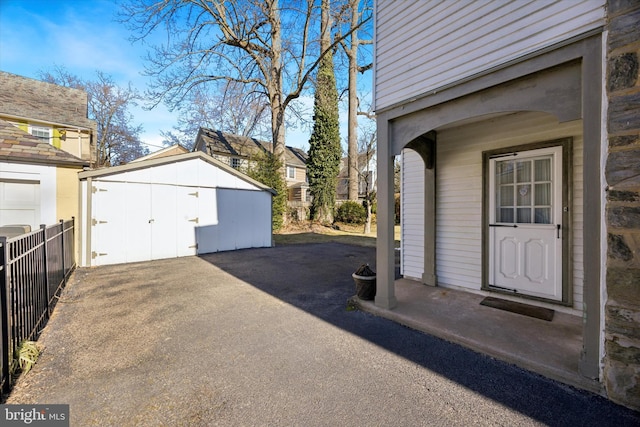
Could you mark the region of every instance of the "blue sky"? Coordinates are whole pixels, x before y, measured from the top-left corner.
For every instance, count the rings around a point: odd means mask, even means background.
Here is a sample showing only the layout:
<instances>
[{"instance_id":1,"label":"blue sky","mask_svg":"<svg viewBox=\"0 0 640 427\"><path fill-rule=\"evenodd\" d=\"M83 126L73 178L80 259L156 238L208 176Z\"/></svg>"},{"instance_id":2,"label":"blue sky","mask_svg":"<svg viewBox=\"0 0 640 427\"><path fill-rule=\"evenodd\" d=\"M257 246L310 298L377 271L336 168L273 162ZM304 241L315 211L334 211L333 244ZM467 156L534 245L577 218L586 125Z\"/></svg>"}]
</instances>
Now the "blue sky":
<instances>
[{"instance_id":1,"label":"blue sky","mask_svg":"<svg viewBox=\"0 0 640 427\"><path fill-rule=\"evenodd\" d=\"M144 66L141 58L145 52L143 45L132 45L128 40L129 33L124 26L114 20L118 8L114 1L95 0L0 0L0 70L27 77L38 79L40 71L51 70L54 65L63 66L71 73L85 79L95 79L97 69L110 74L118 84L125 85L129 82L141 91L145 89L148 80L140 74ZM132 111L136 123L141 123L144 129L142 140L148 144L151 152L161 145L160 130L172 130L176 115L161 107L149 112L139 107Z\"/></svg>"},{"instance_id":2,"label":"blue sky","mask_svg":"<svg viewBox=\"0 0 640 427\"><path fill-rule=\"evenodd\" d=\"M112 76L118 84L125 85L129 82L143 93L149 80L141 74L144 67L142 58L145 54L145 48L141 43L132 44L128 40L130 33L123 24L114 20L119 7L114 0L0 0L0 70L27 77L38 79L41 71L51 70L54 65L63 66L71 73L85 79L94 79L97 69ZM135 123L143 125L142 141L149 145L150 151L154 151L161 146L160 130L169 131L176 122L177 113L168 112L162 105L150 111L139 108L133 110ZM309 131L304 129L287 129L287 144L307 149ZM307 105L312 106L312 98L301 99ZM341 120L347 116L341 113ZM347 137L344 131L342 137Z\"/></svg>"}]
</instances>

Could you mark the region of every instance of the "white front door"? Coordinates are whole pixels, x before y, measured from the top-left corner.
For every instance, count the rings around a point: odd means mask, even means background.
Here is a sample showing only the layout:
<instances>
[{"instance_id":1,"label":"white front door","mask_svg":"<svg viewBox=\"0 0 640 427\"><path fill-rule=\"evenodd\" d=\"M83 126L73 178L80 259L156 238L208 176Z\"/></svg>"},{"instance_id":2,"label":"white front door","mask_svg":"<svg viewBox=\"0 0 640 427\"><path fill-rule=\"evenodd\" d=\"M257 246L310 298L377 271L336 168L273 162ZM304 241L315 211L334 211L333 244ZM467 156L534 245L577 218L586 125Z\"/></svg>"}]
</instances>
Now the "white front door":
<instances>
[{"instance_id":1,"label":"white front door","mask_svg":"<svg viewBox=\"0 0 640 427\"><path fill-rule=\"evenodd\" d=\"M563 266L562 251L562 146L553 147L495 156L489 160L489 287L521 294L555 300L562 300L562 270Z\"/></svg>"}]
</instances>

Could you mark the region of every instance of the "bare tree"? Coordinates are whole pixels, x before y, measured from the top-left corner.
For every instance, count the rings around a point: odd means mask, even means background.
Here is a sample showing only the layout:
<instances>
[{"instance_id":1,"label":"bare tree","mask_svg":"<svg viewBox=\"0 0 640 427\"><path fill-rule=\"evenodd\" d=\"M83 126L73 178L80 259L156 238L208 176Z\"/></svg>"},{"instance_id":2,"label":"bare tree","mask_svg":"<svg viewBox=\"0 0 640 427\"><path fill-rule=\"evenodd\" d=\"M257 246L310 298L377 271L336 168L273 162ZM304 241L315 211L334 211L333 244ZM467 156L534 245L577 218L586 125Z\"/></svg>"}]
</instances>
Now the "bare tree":
<instances>
[{"instance_id":1,"label":"bare tree","mask_svg":"<svg viewBox=\"0 0 640 427\"><path fill-rule=\"evenodd\" d=\"M359 107L357 89L357 76L358 72L363 73L372 68L372 63L369 57L367 65L362 66L358 66L358 55L361 45L368 45L372 44L372 39L361 40L358 36L358 30L369 18L371 11L371 7L368 0L348 0L343 13L347 15L347 19L349 24L350 36L341 41L341 45L348 59L348 133L347 137L348 153L348 200L358 200L359 195L358 146L358 138L357 134L358 124L357 116Z\"/></svg>"},{"instance_id":2,"label":"bare tree","mask_svg":"<svg viewBox=\"0 0 640 427\"><path fill-rule=\"evenodd\" d=\"M97 167L117 165L126 163L149 152L141 143L139 136L142 131L142 125L132 126L133 116L128 111L130 107L136 106L140 96L130 85L124 88L116 85L111 77L98 71L97 80L87 83L87 90L90 95L90 107L91 115L97 122L98 127L97 150Z\"/></svg>"},{"instance_id":3,"label":"bare tree","mask_svg":"<svg viewBox=\"0 0 640 427\"><path fill-rule=\"evenodd\" d=\"M195 88L187 95L188 99L180 110L178 122L173 131L161 132L167 144L171 145L177 143L191 149L199 128L205 127L233 134L255 137L265 140L271 139L269 109L265 99L254 91L246 92L244 87L235 82L225 82L223 88L213 87L204 84Z\"/></svg>"},{"instance_id":4,"label":"bare tree","mask_svg":"<svg viewBox=\"0 0 640 427\"><path fill-rule=\"evenodd\" d=\"M375 159L377 143L377 136L375 124L366 128L361 132L358 144L358 154L357 158L359 163L356 168L358 175L357 183L362 183L364 196L364 203L366 210L366 219L364 233L366 234L371 232L372 212L372 206L375 201L376 195L376 174L372 164Z\"/></svg>"},{"instance_id":5,"label":"bare tree","mask_svg":"<svg viewBox=\"0 0 640 427\"><path fill-rule=\"evenodd\" d=\"M39 77L42 81L59 85L60 86L84 90L86 91L86 84L77 76L70 73L65 67L56 64L48 69L39 71Z\"/></svg>"},{"instance_id":6,"label":"bare tree","mask_svg":"<svg viewBox=\"0 0 640 427\"><path fill-rule=\"evenodd\" d=\"M238 0L230 1L184 0L137 0L123 6L122 18L134 32L133 40L142 40L157 30L166 30L167 42L155 47L148 59L147 74L156 78L150 92L154 105L163 101L171 108L177 108L192 89L204 83L215 81L234 82L258 91L267 100L271 115L271 131L274 154L282 163L282 175L284 175L285 131L285 111L292 101L301 95L311 75L327 51L318 47L316 24L318 9L315 0L289 0L282 7L277 0ZM333 49L339 38L328 49Z\"/></svg>"},{"instance_id":7,"label":"bare tree","mask_svg":"<svg viewBox=\"0 0 640 427\"><path fill-rule=\"evenodd\" d=\"M95 80L84 81L78 77L68 72L64 67L54 66L53 71L40 71L40 77L43 81L84 90L88 93L88 109L89 117L97 122L96 154L97 154L95 167L111 166L126 163L148 153L148 149L143 144L139 137L143 129L141 125L133 125L133 116L129 111L130 107L135 107L141 98L135 89L129 84L125 87L117 86L110 75L97 71Z\"/></svg>"}]
</instances>

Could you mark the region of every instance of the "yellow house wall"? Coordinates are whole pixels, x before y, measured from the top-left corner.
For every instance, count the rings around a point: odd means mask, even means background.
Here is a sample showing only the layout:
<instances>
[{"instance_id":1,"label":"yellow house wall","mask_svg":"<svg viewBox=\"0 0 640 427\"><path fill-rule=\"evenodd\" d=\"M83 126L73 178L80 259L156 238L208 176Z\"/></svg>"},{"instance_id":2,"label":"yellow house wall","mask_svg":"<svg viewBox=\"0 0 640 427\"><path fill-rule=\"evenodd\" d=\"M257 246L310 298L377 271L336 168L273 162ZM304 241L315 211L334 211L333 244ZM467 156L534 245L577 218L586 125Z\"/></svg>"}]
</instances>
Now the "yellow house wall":
<instances>
[{"instance_id":1,"label":"yellow house wall","mask_svg":"<svg viewBox=\"0 0 640 427\"><path fill-rule=\"evenodd\" d=\"M73 216L75 219L75 252L76 260L78 260L80 247L79 219L80 215L79 196L79 181L78 174L82 169L72 168L57 167L56 192L56 213L57 219L70 220Z\"/></svg>"},{"instance_id":2,"label":"yellow house wall","mask_svg":"<svg viewBox=\"0 0 640 427\"><path fill-rule=\"evenodd\" d=\"M165 157L169 156L181 154L186 152L188 152L178 147L173 147L172 149L165 152L154 157L157 158Z\"/></svg>"},{"instance_id":3,"label":"yellow house wall","mask_svg":"<svg viewBox=\"0 0 640 427\"><path fill-rule=\"evenodd\" d=\"M59 144L59 148L75 156L87 161L91 159L89 134L85 131L73 130L65 130L65 136L64 140L58 138ZM54 135L55 137L55 130Z\"/></svg>"},{"instance_id":4,"label":"yellow house wall","mask_svg":"<svg viewBox=\"0 0 640 427\"><path fill-rule=\"evenodd\" d=\"M81 170L80 169L59 167L57 170L57 177L56 196L57 204L56 213L58 219L70 219L72 216L78 218L79 210L79 185L78 174Z\"/></svg>"}]
</instances>

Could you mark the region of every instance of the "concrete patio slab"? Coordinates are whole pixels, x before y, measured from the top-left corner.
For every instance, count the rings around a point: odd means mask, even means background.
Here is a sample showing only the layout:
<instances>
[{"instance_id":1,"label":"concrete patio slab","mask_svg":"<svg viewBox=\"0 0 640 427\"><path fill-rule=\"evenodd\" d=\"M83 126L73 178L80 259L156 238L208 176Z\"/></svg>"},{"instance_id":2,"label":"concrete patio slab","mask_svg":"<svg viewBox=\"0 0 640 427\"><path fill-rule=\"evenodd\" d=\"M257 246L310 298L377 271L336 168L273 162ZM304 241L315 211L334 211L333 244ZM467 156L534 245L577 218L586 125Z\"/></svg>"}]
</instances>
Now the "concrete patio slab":
<instances>
[{"instance_id":1,"label":"concrete patio slab","mask_svg":"<svg viewBox=\"0 0 640 427\"><path fill-rule=\"evenodd\" d=\"M582 323L579 317L556 311L551 322L480 305L484 296L447 288L426 286L412 280L400 279L395 281L397 307L387 310L376 306L373 301L365 301L355 297L351 301L363 310L392 320L399 323L461 345L573 386L598 393L602 392L600 384L579 374L578 367L582 343Z\"/></svg>"}]
</instances>

